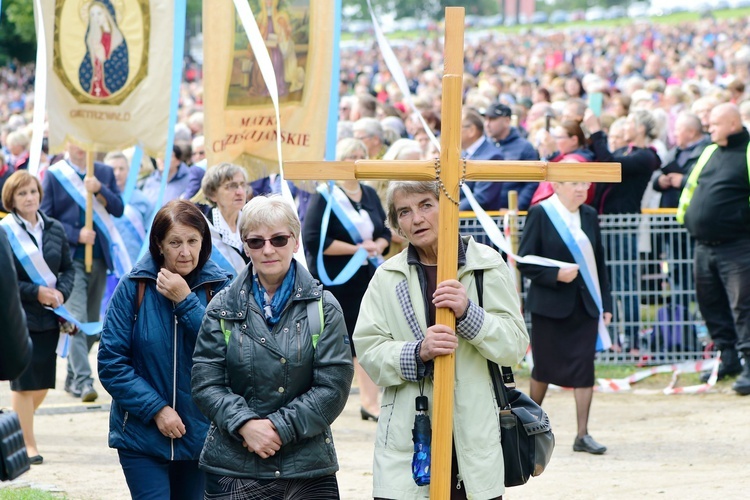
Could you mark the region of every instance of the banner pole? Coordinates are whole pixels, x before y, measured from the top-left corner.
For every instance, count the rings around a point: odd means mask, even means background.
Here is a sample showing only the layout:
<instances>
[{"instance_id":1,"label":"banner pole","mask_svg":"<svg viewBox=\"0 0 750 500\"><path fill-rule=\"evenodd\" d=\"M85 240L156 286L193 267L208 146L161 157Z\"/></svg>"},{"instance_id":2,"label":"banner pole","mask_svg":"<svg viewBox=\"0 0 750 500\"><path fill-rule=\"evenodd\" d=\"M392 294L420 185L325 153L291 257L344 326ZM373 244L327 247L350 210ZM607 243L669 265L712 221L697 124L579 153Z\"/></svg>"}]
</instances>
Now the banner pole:
<instances>
[{"instance_id":1,"label":"banner pole","mask_svg":"<svg viewBox=\"0 0 750 500\"><path fill-rule=\"evenodd\" d=\"M85 223L84 227L89 230L93 230L93 193L87 191L86 198ZM93 245L86 243L84 260L86 273L91 273L93 262ZM94 177L94 158L95 152L92 150L86 150L86 177Z\"/></svg>"}]
</instances>

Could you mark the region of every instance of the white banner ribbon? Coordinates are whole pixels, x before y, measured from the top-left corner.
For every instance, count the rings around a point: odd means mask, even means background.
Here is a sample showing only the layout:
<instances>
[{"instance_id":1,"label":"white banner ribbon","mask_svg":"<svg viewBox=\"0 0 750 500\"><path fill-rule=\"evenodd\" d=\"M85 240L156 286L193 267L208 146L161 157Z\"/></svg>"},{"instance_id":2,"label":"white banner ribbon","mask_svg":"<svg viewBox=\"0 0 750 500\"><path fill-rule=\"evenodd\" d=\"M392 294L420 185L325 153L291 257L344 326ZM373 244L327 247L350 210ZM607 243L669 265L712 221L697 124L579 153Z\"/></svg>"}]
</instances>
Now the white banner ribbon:
<instances>
[{"instance_id":1,"label":"white banner ribbon","mask_svg":"<svg viewBox=\"0 0 750 500\"><path fill-rule=\"evenodd\" d=\"M276 140L281 192L282 197L293 209L296 214L297 208L293 196L284 176L282 153L282 140L278 96L278 86L273 66L264 40L251 9L247 0L233 0L239 18L244 28L262 76L272 101L276 118ZM297 261L307 269L307 264L301 236L300 234L298 250L295 254Z\"/></svg>"}]
</instances>

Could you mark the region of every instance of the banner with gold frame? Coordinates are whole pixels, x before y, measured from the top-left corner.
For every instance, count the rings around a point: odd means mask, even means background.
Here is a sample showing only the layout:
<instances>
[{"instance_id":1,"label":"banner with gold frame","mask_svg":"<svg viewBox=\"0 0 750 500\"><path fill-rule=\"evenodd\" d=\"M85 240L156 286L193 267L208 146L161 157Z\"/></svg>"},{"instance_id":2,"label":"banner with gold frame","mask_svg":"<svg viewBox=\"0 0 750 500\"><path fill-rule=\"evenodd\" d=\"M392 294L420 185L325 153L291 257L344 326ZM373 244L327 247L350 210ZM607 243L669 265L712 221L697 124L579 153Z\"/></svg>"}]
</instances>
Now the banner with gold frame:
<instances>
[{"instance_id":1,"label":"banner with gold frame","mask_svg":"<svg viewBox=\"0 0 750 500\"><path fill-rule=\"evenodd\" d=\"M221 2L204 2L204 129L208 166L224 162L231 162L246 167L251 177L258 178L278 171L276 143L277 137L275 111L265 83L258 68L245 31L231 1ZM283 160L323 160L326 144L335 20L331 0L250 0L249 4L266 43L277 80L279 100Z\"/></svg>"},{"instance_id":2,"label":"banner with gold frame","mask_svg":"<svg viewBox=\"0 0 750 500\"><path fill-rule=\"evenodd\" d=\"M67 139L90 151L108 151L140 144L148 156L163 157L168 140L170 95L173 91L172 72L174 48L174 2L170 0L48 0L41 3L47 53L47 110L49 125L49 146L52 153L61 152Z\"/></svg>"}]
</instances>

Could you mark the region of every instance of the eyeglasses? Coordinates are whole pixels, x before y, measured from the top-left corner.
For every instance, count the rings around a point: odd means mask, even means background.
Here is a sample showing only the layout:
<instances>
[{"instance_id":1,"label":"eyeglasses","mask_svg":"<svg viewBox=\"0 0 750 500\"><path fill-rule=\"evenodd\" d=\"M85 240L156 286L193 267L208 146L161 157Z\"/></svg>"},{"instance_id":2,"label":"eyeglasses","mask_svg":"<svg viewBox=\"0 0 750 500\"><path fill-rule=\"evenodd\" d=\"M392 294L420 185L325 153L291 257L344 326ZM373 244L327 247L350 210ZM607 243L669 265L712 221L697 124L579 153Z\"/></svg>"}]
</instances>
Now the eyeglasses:
<instances>
[{"instance_id":1,"label":"eyeglasses","mask_svg":"<svg viewBox=\"0 0 750 500\"><path fill-rule=\"evenodd\" d=\"M266 239L262 238L248 238L244 240L247 245L250 249L256 250L260 249L264 247L266 241L269 241L273 247L281 248L286 246L290 238L295 237L291 234L287 235L281 235L275 236L271 238Z\"/></svg>"},{"instance_id":2,"label":"eyeglasses","mask_svg":"<svg viewBox=\"0 0 750 500\"><path fill-rule=\"evenodd\" d=\"M223 189L231 191L235 191L240 188L243 188L243 190L247 189L247 187L244 183L230 182L223 185L222 186Z\"/></svg>"},{"instance_id":3,"label":"eyeglasses","mask_svg":"<svg viewBox=\"0 0 750 500\"><path fill-rule=\"evenodd\" d=\"M553 139L558 140L563 140L571 138L571 136L563 135L552 135Z\"/></svg>"}]
</instances>

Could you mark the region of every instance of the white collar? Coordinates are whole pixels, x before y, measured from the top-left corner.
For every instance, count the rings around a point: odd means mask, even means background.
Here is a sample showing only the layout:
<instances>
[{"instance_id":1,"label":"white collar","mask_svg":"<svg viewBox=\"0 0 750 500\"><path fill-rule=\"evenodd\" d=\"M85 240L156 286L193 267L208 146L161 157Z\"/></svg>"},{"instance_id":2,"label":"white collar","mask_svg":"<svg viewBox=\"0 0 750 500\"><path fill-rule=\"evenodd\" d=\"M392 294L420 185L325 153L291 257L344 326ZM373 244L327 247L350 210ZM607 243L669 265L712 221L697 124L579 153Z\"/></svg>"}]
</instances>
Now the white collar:
<instances>
[{"instance_id":1,"label":"white collar","mask_svg":"<svg viewBox=\"0 0 750 500\"><path fill-rule=\"evenodd\" d=\"M577 211L572 212L562 203L556 193L549 198L551 204L552 204L563 219L567 226L571 228L576 227L581 228L580 209L575 210Z\"/></svg>"},{"instance_id":2,"label":"white collar","mask_svg":"<svg viewBox=\"0 0 750 500\"><path fill-rule=\"evenodd\" d=\"M68 152L67 151L64 155L64 159L76 172L81 173L86 173L86 169L76 164L72 161Z\"/></svg>"},{"instance_id":3,"label":"white collar","mask_svg":"<svg viewBox=\"0 0 750 500\"><path fill-rule=\"evenodd\" d=\"M15 212L12 213L17 219L17 221L22 222L25 229L32 231L38 228L42 230L45 228L44 221L40 214L37 211L37 224L34 224L19 215Z\"/></svg>"},{"instance_id":4,"label":"white collar","mask_svg":"<svg viewBox=\"0 0 750 500\"><path fill-rule=\"evenodd\" d=\"M483 135L472 144L468 147L466 149L467 157L471 157L479 148L485 141L486 140L484 135Z\"/></svg>"}]
</instances>

